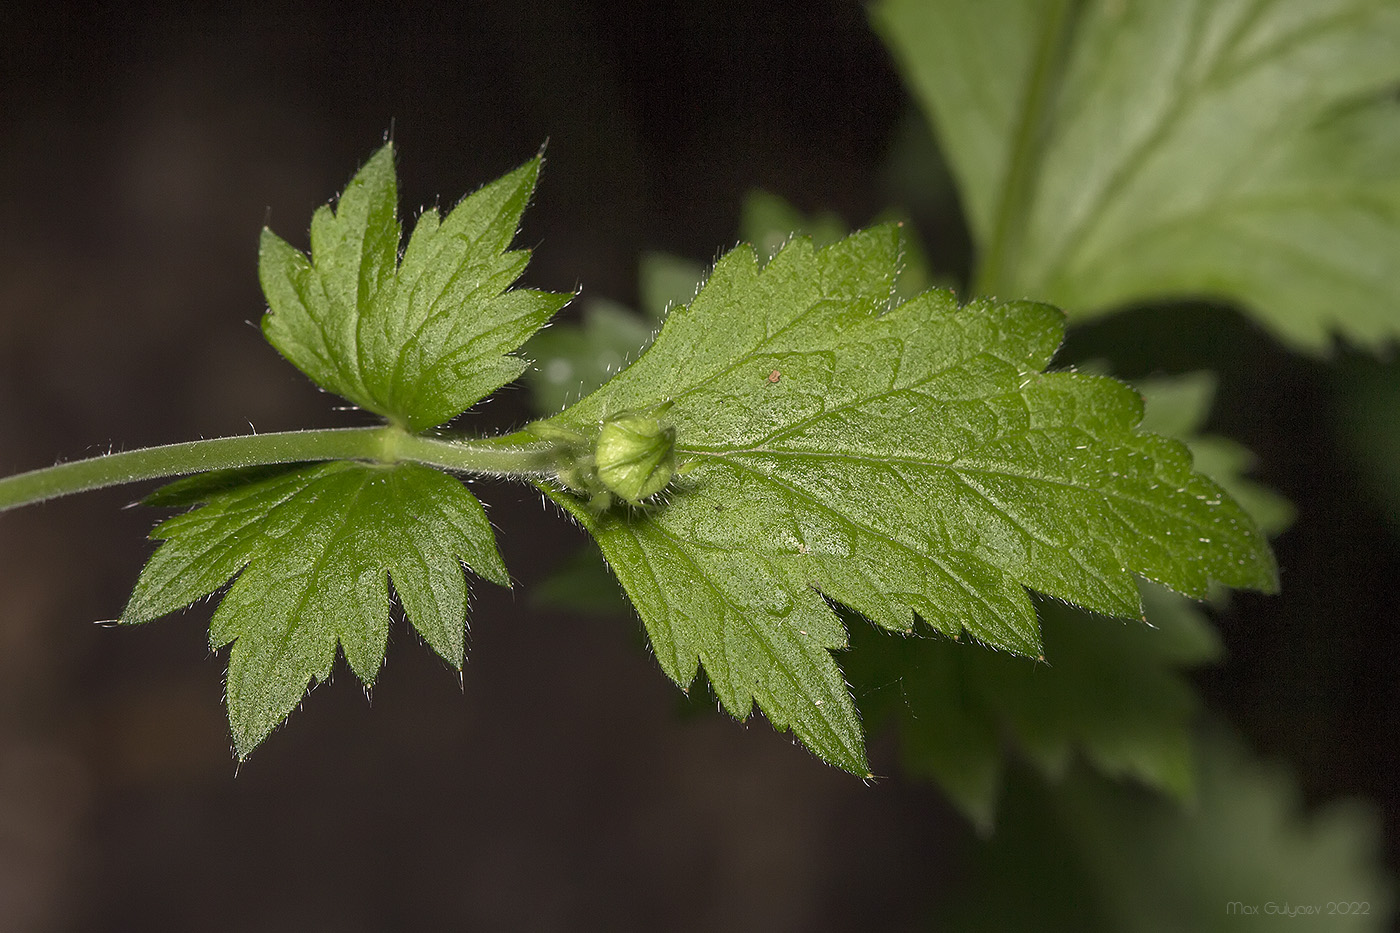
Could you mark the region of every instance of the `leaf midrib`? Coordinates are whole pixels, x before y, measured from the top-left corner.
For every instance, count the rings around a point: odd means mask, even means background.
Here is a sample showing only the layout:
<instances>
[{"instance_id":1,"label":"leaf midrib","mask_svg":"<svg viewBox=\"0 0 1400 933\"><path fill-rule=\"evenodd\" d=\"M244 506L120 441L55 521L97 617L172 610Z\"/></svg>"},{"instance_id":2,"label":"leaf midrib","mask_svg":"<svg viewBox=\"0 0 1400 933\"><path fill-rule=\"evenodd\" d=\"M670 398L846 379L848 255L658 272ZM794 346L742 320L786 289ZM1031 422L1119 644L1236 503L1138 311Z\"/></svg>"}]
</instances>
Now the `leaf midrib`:
<instances>
[{"instance_id":1,"label":"leaf midrib","mask_svg":"<svg viewBox=\"0 0 1400 933\"><path fill-rule=\"evenodd\" d=\"M1053 0L1028 73L1023 99L1018 103L1019 114L999 195L991 240L982 251L975 274L973 292L979 295L993 294L1008 277L1004 269L1015 270L1026 217L1034 198L1035 181L1042 166L1042 147L1048 135L1048 124L1067 51L1082 0Z\"/></svg>"},{"instance_id":2,"label":"leaf midrib","mask_svg":"<svg viewBox=\"0 0 1400 933\"><path fill-rule=\"evenodd\" d=\"M845 526L859 536L867 535L911 556L918 562L927 562L940 570L959 586L972 602L985 607L988 617L999 620L1014 632L1015 626L987 599L961 575L948 566L937 554L924 552L909 544L891 536L884 530L861 522L851 516L833 509L810 491L776 479L772 475L746 464L736 464L737 467L786 490L793 496L808 502L818 511L828 514L839 524ZM675 543L694 547L724 551L731 550L727 545L713 545L681 538L670 531L663 523L658 522L653 524L659 532ZM985 561L1003 573L1005 569ZM975 559L984 560L975 555L968 554ZM820 591L822 587L816 582L815 587Z\"/></svg>"},{"instance_id":3,"label":"leaf midrib","mask_svg":"<svg viewBox=\"0 0 1400 933\"><path fill-rule=\"evenodd\" d=\"M351 519L356 513L373 478L367 472L360 477L348 506L340 510L339 523L324 546L314 558L305 575L306 584L298 595L293 606L285 615L288 624L271 640L274 647L273 661L272 665L258 665L259 670L275 672L289 653L289 647L296 633L305 626L303 612L319 580L329 556L342 541L346 540L352 527ZM298 525L298 529L313 520L312 509L308 508ZM337 647L340 641L339 632L332 628L332 633ZM370 672L368 684L373 682L375 672ZM235 637L241 639L251 633L245 632ZM266 630L262 626L257 631Z\"/></svg>"},{"instance_id":4,"label":"leaf midrib","mask_svg":"<svg viewBox=\"0 0 1400 933\"><path fill-rule=\"evenodd\" d=\"M776 457L798 457L819 460L840 460L860 464L883 465L895 464L949 473L961 479L966 475L1014 479L1099 496L1108 501L1140 506L1151 512L1189 522L1193 528L1215 532L1213 526L1201 525L1187 513L1172 512L1153 502L1125 494L1120 491L1083 485L1067 480L1004 468L975 467L956 461L946 462L922 461L907 457L856 455L837 453L752 449L737 453L764 455ZM773 475L739 459L730 460L729 455L698 451L695 456L720 462L752 472L786 488L791 488Z\"/></svg>"},{"instance_id":5,"label":"leaf midrib","mask_svg":"<svg viewBox=\"0 0 1400 933\"><path fill-rule=\"evenodd\" d=\"M1091 205L1074 225L1057 236L1058 248L1040 267L1051 272L1052 283L1046 283L1052 292L1059 290L1054 281L1064 279L1063 271L1071 267L1070 259L1080 248L1084 239L1122 192L1141 171L1148 158L1175 129L1184 117L1198 107L1211 89L1237 82L1251 71L1289 48L1305 41L1314 41L1321 33L1348 25L1352 19L1366 11L1364 7L1353 7L1319 23L1313 22L1286 35L1243 61L1230 64L1230 54L1253 26L1267 4L1262 2L1239 22L1229 38L1221 44L1214 59L1194 82L1179 81L1180 90L1171 106L1162 113L1156 125L1117 165L1106 183L1099 188ZM1280 115L1277 127L1292 126L1292 113ZM1019 219L1022 224L1028 223L1030 210ZM1150 233L1155 227L1143 228Z\"/></svg>"},{"instance_id":6,"label":"leaf midrib","mask_svg":"<svg viewBox=\"0 0 1400 933\"><path fill-rule=\"evenodd\" d=\"M721 630L716 632L729 683L741 689L730 689L736 695L747 693L751 704L758 701L753 683L741 678L735 679L734 674L747 668L759 669L750 664L736 663L729 651L728 640L724 636L724 629L739 625L751 633L750 643L757 643L768 662L767 668L782 673L799 694L810 697L801 680L790 673L763 630L748 621L746 608L736 603L719 587L689 551L690 547L706 549L702 543L679 538L659 523L655 523L651 526L664 538L672 544L672 551L678 554L726 608L721 621ZM846 748L847 743L841 740L841 732L824 704L812 703L835 746ZM831 653L835 649L817 643L816 650L825 654L828 662L834 666L836 662ZM641 553L646 556L646 549L631 528L625 529L637 542ZM697 644L694 655L702 664L706 660L703 648ZM791 718L789 725L796 723L795 709L783 709L784 713ZM765 691L773 701L777 699L777 693L765 687ZM705 664L707 676L714 676L709 664ZM744 718L751 714L751 709L742 713L734 712Z\"/></svg>"}]
</instances>

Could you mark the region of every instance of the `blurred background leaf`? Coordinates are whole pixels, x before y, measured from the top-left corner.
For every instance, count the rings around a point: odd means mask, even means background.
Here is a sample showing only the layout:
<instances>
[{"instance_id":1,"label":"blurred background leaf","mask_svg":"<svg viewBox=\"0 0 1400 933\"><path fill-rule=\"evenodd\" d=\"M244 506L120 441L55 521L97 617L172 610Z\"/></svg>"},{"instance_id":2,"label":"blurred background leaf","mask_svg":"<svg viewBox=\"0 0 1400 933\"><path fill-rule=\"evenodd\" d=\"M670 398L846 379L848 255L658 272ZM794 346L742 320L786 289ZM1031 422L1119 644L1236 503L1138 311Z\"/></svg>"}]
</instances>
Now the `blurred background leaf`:
<instances>
[{"instance_id":1,"label":"blurred background leaf","mask_svg":"<svg viewBox=\"0 0 1400 933\"><path fill-rule=\"evenodd\" d=\"M1236 740L1214 732L1199 744L1196 800L1185 808L1132 784L1081 771L1068 780L1051 783L1026 768L1012 769L1003 804L1005 817L994 838L974 855L966 895L948 906L941 930L1042 929L1139 933L1273 929L1378 931L1388 929L1394 885L1377 864L1378 841L1374 814L1357 802L1336 803L1311 813L1303 811L1292 778L1284 769L1252 760Z\"/></svg>"},{"instance_id":2,"label":"blurred background leaf","mask_svg":"<svg viewBox=\"0 0 1400 933\"><path fill-rule=\"evenodd\" d=\"M1340 440L1355 461L1358 479L1371 501L1396 528L1400 528L1400 363L1359 359L1350 359L1343 362L1336 373L1334 395Z\"/></svg>"},{"instance_id":3,"label":"blurred background leaf","mask_svg":"<svg viewBox=\"0 0 1400 933\"><path fill-rule=\"evenodd\" d=\"M1102 315L1143 301L1206 297L1236 302L1293 347L1327 350L1334 332L1377 351L1400 334L1400 278L1393 274L1400 251L1400 79L1400 6L1385 0L1267 0L1261 3L1209 0L1157 4L1013 0L883 0L872 16L938 134L959 185L980 259L975 290L1004 297L1033 296L1062 306L1074 317Z\"/></svg>"}]
</instances>

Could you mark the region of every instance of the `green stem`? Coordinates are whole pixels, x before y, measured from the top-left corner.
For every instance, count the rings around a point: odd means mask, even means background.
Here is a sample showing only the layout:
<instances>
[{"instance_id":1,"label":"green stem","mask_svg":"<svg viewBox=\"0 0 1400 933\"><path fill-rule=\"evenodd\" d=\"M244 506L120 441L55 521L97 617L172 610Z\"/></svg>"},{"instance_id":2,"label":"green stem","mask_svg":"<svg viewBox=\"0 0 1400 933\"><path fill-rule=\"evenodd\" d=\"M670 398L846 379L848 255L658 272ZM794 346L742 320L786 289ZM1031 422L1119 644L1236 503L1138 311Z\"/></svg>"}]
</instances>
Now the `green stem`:
<instances>
[{"instance_id":1,"label":"green stem","mask_svg":"<svg viewBox=\"0 0 1400 933\"><path fill-rule=\"evenodd\" d=\"M503 477L536 477L554 474L560 461L560 449L557 444L539 440L522 432L502 437L466 440L409 434L395 429L388 449L394 459L410 460L447 470Z\"/></svg>"},{"instance_id":2,"label":"green stem","mask_svg":"<svg viewBox=\"0 0 1400 933\"><path fill-rule=\"evenodd\" d=\"M1046 133L1049 127L1050 108L1078 4L1077 0L1053 0L1045 14L1045 25L1029 73L991 239L981 257L974 280L975 295L991 296L1008 287L1015 270Z\"/></svg>"},{"instance_id":3,"label":"green stem","mask_svg":"<svg viewBox=\"0 0 1400 933\"><path fill-rule=\"evenodd\" d=\"M314 430L219 438L140 449L60 464L0 479L0 511L66 495L116 485L214 470L273 464L348 459L389 463L401 460L410 460L449 470L500 476L536 476L552 474L558 461L557 447L519 434L496 438L459 441L408 434L395 426Z\"/></svg>"}]
</instances>

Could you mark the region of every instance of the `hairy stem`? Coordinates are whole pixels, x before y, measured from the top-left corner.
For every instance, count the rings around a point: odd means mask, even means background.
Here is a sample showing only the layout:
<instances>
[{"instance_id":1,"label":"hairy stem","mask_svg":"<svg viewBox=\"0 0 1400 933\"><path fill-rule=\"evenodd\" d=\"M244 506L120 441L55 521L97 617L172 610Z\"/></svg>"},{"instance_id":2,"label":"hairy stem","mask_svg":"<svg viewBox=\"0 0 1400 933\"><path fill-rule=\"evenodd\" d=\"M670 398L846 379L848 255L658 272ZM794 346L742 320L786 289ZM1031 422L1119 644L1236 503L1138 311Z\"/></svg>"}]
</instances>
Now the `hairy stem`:
<instances>
[{"instance_id":1,"label":"hairy stem","mask_svg":"<svg viewBox=\"0 0 1400 933\"><path fill-rule=\"evenodd\" d=\"M485 439L457 440L411 435L394 426L363 428L312 430L218 438L133 450L65 463L0 479L0 512L60 496L122 484L214 470L273 464L346 459L386 462L410 460L449 470L500 476L534 477L553 473L558 460L557 446L520 435Z\"/></svg>"}]
</instances>

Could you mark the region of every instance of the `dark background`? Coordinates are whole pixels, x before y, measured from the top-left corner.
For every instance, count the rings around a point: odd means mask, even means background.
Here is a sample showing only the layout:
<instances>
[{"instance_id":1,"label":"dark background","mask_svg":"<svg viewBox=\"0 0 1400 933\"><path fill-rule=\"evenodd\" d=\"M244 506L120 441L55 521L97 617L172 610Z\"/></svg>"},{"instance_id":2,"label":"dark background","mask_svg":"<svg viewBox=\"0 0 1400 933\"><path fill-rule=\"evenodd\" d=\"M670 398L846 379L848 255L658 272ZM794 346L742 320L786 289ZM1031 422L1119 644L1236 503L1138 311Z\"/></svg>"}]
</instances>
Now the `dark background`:
<instances>
[{"instance_id":1,"label":"dark background","mask_svg":"<svg viewBox=\"0 0 1400 933\"><path fill-rule=\"evenodd\" d=\"M0 928L20 930L591 929L899 929L917 925L955 886L970 832L931 787L893 777L869 786L823 765L759 720L742 727L719 715L679 715L678 693L659 671L634 620L592 618L532 607L528 593L581 539L527 492L504 485L482 489L517 588L477 587L463 684L400 624L370 706L348 671L319 689L236 775L221 703L222 660L206 648L207 605L134 631L91 625L117 615L151 545L143 539L156 516L127 506L139 491L111 490L0 515ZM856 225L903 199L944 271L960 271L967 249L945 197L913 198L885 168L909 101L857 5L636 2L300 8L280 3L218 15L171 4L87 13L10 3L0 19L0 474L120 448L235 433L360 423L278 358L253 327L263 308L255 275L257 232L265 222L300 246L312 209L338 191L391 128L398 147L403 211L456 198L526 160L548 139L546 171L519 241L537 249L528 284L635 302L637 254L659 248L705 262L734 242L744 192L766 186L806 209L833 209ZM1170 317L1137 311L1074 336L1069 355L1113 357L1125 377L1213 366L1224 374L1217 426L1262 454L1261 475L1299 504L1298 525L1279 542L1284 597L1239 596L1220 621L1231 660L1200 678L1204 691L1257 752L1289 762L1312 803L1356 793L1384 803L1391 863L1396 861L1397 730L1396 533L1365 500L1332 426L1336 369L1290 355L1234 313L1190 307ZM527 418L525 393L516 389L469 417L467 427L494 431ZM878 773L897 773L888 738L872 748Z\"/></svg>"}]
</instances>

